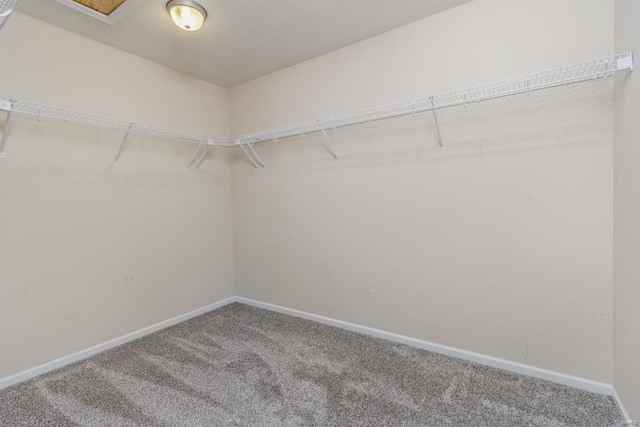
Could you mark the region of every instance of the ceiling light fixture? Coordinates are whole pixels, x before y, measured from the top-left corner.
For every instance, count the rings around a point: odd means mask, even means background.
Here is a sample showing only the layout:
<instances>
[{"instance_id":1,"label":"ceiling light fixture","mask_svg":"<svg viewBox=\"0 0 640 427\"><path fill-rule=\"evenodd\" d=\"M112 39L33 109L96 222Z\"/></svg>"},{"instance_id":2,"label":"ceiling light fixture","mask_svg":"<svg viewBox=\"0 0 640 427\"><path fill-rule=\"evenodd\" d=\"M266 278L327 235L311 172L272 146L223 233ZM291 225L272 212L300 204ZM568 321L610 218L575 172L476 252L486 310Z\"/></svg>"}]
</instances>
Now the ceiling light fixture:
<instances>
[{"instance_id":1,"label":"ceiling light fixture","mask_svg":"<svg viewBox=\"0 0 640 427\"><path fill-rule=\"evenodd\" d=\"M207 13L205 9L194 1L188 0L171 0L165 5L174 22L177 26L187 31L195 31L200 29L207 17Z\"/></svg>"}]
</instances>

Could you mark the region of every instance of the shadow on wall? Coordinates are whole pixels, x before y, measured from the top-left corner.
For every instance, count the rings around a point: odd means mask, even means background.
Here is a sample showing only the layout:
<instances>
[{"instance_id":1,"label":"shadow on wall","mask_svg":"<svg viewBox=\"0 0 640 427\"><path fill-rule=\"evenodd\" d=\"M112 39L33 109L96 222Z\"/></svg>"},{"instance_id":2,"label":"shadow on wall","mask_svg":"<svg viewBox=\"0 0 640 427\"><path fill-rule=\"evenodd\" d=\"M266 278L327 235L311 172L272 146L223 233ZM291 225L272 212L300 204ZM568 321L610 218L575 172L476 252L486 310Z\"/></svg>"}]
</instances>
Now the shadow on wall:
<instances>
[{"instance_id":1,"label":"shadow on wall","mask_svg":"<svg viewBox=\"0 0 640 427\"><path fill-rule=\"evenodd\" d=\"M591 81L481 102L438 110L437 114L444 152L440 152L433 112L428 112L331 130L327 132L340 157L340 161L335 161L326 147L321 132L256 145L258 152L265 161L270 172L314 168L335 168L350 165L357 166L448 161L461 157L478 157L519 150L563 149L581 144L610 143L612 135L614 92L624 90L626 78ZM247 173L257 172L240 152L236 152L236 162L244 164Z\"/></svg>"}]
</instances>

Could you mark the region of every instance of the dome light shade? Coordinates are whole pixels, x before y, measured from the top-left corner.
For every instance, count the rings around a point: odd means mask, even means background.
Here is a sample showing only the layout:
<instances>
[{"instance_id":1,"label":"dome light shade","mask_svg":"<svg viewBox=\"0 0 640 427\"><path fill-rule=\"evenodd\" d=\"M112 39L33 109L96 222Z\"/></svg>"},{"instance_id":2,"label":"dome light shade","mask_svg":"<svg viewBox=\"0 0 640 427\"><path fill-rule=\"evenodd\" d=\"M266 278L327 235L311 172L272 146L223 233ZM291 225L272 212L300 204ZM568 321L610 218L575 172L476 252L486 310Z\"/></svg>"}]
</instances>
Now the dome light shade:
<instances>
[{"instance_id":1,"label":"dome light shade","mask_svg":"<svg viewBox=\"0 0 640 427\"><path fill-rule=\"evenodd\" d=\"M177 26L187 31L195 31L201 28L207 16L207 12L203 7L193 1L187 0L171 0L165 5L172 19Z\"/></svg>"}]
</instances>

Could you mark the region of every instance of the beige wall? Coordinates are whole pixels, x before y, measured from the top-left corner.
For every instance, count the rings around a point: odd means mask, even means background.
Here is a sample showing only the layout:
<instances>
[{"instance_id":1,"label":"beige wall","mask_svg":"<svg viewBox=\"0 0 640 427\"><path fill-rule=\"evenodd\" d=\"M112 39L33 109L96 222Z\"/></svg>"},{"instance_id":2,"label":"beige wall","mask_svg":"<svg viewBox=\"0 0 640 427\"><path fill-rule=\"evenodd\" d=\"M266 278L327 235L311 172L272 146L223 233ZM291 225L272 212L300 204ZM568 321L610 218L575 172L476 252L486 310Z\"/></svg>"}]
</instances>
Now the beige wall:
<instances>
[{"instance_id":1,"label":"beige wall","mask_svg":"<svg viewBox=\"0 0 640 427\"><path fill-rule=\"evenodd\" d=\"M185 169L195 147L190 144L132 138L117 167L110 165L123 135L55 123L43 123L15 116L4 159L0 160L0 378L184 313L233 295L234 278L230 170L225 154L212 151L197 174ZM81 37L17 13L3 29L1 39L0 94L33 101L189 131L223 135L228 133L228 99L226 90Z\"/></svg>"},{"instance_id":2,"label":"beige wall","mask_svg":"<svg viewBox=\"0 0 640 427\"><path fill-rule=\"evenodd\" d=\"M334 161L316 134L257 147L269 168L265 173L254 170L244 158L236 157L233 164L233 196L237 294L243 296L603 382L612 382L612 110L611 83L600 82L441 112L441 124L447 152L438 153L431 116L425 115L329 132L342 159ZM230 92L232 134L240 133L479 84L612 53L614 9L610 0L477 0L457 8L235 87Z\"/></svg>"},{"instance_id":3,"label":"beige wall","mask_svg":"<svg viewBox=\"0 0 640 427\"><path fill-rule=\"evenodd\" d=\"M614 321L614 385L632 419L640 420L640 227L640 131L638 127L638 117L640 117L640 85L637 68L637 63L640 52L640 2L633 0L617 0L615 8L615 43L617 51L633 51L636 55L636 71L627 77L626 92L618 91L617 95L622 107L616 111L616 129L614 147L615 188L614 197L614 283L613 287Z\"/></svg>"}]
</instances>

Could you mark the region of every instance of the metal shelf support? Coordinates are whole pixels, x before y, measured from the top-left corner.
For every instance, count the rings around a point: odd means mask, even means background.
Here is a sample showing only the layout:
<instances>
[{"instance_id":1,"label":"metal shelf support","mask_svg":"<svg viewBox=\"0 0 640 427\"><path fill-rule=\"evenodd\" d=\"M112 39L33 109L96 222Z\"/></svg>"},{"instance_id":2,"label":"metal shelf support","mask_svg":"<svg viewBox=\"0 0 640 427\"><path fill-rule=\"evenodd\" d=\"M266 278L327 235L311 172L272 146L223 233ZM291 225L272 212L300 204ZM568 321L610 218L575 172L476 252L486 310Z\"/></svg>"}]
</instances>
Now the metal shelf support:
<instances>
[{"instance_id":1,"label":"metal shelf support","mask_svg":"<svg viewBox=\"0 0 640 427\"><path fill-rule=\"evenodd\" d=\"M4 101L0 100L0 110L6 111L6 116L2 138L0 144L0 158L5 157L5 150L8 139L8 135L10 127L11 121L12 105L10 101Z\"/></svg>"},{"instance_id":2,"label":"metal shelf support","mask_svg":"<svg viewBox=\"0 0 640 427\"><path fill-rule=\"evenodd\" d=\"M339 158L335 149L325 130L325 129L322 125L319 120L317 122L325 141L327 147L332 154L335 159L338 160Z\"/></svg>"},{"instance_id":3,"label":"metal shelf support","mask_svg":"<svg viewBox=\"0 0 640 427\"><path fill-rule=\"evenodd\" d=\"M202 142L202 143L198 145L190 161L187 166L189 170L193 164L196 163L196 165L195 169L198 170L197 169L202 162L206 153L208 146L208 142Z\"/></svg>"},{"instance_id":4,"label":"metal shelf support","mask_svg":"<svg viewBox=\"0 0 640 427\"><path fill-rule=\"evenodd\" d=\"M260 169L260 168L254 159L249 154L249 153L245 147L244 149L244 145L240 139L236 139L236 145L241 148L244 153L251 162L256 169Z\"/></svg>"},{"instance_id":5,"label":"metal shelf support","mask_svg":"<svg viewBox=\"0 0 640 427\"><path fill-rule=\"evenodd\" d=\"M441 135L439 124L433 97L430 97L431 104L432 110L435 126L440 151L444 151L444 148L442 140Z\"/></svg>"},{"instance_id":6,"label":"metal shelf support","mask_svg":"<svg viewBox=\"0 0 640 427\"><path fill-rule=\"evenodd\" d=\"M195 168L196 171L199 170L200 165L202 164L205 158L210 144L206 144L203 150L201 155L196 163Z\"/></svg>"},{"instance_id":7,"label":"metal shelf support","mask_svg":"<svg viewBox=\"0 0 640 427\"><path fill-rule=\"evenodd\" d=\"M255 157L256 159L263 169L266 169L266 165L265 164L261 158L257 153L253 147L253 143L249 143L248 146L251 151Z\"/></svg>"},{"instance_id":8,"label":"metal shelf support","mask_svg":"<svg viewBox=\"0 0 640 427\"><path fill-rule=\"evenodd\" d=\"M191 160L187 166L187 169L191 169L191 165L193 165L196 161L197 158L199 162L200 158L204 158L204 153L208 152L207 151L207 143L203 141L196 147L196 150L191 158Z\"/></svg>"},{"instance_id":9,"label":"metal shelf support","mask_svg":"<svg viewBox=\"0 0 640 427\"><path fill-rule=\"evenodd\" d=\"M128 129L124 136L118 151L114 159L113 164L116 165L123 151L126 144L132 128L134 124L131 122Z\"/></svg>"}]
</instances>

